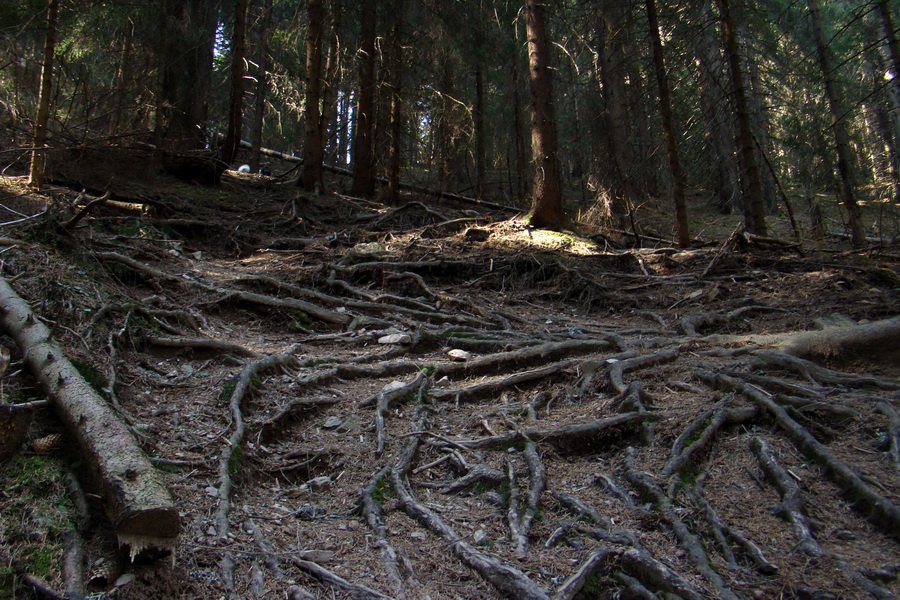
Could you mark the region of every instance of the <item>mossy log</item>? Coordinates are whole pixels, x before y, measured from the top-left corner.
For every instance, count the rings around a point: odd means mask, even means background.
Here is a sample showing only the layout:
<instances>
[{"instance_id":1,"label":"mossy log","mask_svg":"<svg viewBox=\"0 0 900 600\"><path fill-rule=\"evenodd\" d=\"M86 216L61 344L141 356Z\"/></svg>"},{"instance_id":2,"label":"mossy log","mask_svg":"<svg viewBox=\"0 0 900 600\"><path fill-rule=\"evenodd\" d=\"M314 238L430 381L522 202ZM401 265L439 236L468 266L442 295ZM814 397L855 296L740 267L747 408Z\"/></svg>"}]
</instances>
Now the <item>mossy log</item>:
<instances>
[{"instance_id":1,"label":"mossy log","mask_svg":"<svg viewBox=\"0 0 900 600\"><path fill-rule=\"evenodd\" d=\"M25 358L25 362L46 391L54 408L76 441L95 485L102 494L106 510L121 545L127 545L133 556L147 549L169 552L173 550L181 528L179 513L166 486L125 425L50 339L50 332L4 279L0 278L0 327L15 340Z\"/></svg>"}]
</instances>

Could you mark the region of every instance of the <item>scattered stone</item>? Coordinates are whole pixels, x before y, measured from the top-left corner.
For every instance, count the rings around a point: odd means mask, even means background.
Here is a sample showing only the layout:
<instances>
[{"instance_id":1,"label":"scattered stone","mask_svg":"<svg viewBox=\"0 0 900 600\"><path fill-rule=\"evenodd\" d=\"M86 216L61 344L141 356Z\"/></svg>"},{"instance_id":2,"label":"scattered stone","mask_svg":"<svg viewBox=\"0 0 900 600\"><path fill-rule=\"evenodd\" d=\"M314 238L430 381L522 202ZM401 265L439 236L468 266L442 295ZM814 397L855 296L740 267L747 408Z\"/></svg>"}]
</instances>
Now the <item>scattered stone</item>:
<instances>
[{"instance_id":1,"label":"scattered stone","mask_svg":"<svg viewBox=\"0 0 900 600\"><path fill-rule=\"evenodd\" d=\"M479 529L475 531L472 537L474 544L479 545L484 545L487 541L488 537L486 533L483 529Z\"/></svg>"},{"instance_id":2,"label":"scattered stone","mask_svg":"<svg viewBox=\"0 0 900 600\"><path fill-rule=\"evenodd\" d=\"M428 538L426 533L420 531L416 531L411 534L410 535L411 538L418 541L424 541Z\"/></svg>"},{"instance_id":3,"label":"scattered stone","mask_svg":"<svg viewBox=\"0 0 900 600\"><path fill-rule=\"evenodd\" d=\"M447 353L449 358L453 361L461 362L469 360L471 357L471 353L467 351L459 349L452 349Z\"/></svg>"},{"instance_id":4,"label":"scattered stone","mask_svg":"<svg viewBox=\"0 0 900 600\"><path fill-rule=\"evenodd\" d=\"M342 425L343 421L340 417L336 416L332 416L327 419L323 425L323 428L328 429L333 429L337 428Z\"/></svg>"},{"instance_id":5,"label":"scattered stone","mask_svg":"<svg viewBox=\"0 0 900 600\"><path fill-rule=\"evenodd\" d=\"M359 425L361 421L361 416L353 414L347 417L345 421L337 427L337 432L342 433L351 433L355 431Z\"/></svg>"},{"instance_id":6,"label":"scattered stone","mask_svg":"<svg viewBox=\"0 0 900 600\"><path fill-rule=\"evenodd\" d=\"M407 334L390 334L382 337L378 339L378 344L391 345L410 344L412 341L412 337Z\"/></svg>"},{"instance_id":7,"label":"scattered stone","mask_svg":"<svg viewBox=\"0 0 900 600\"><path fill-rule=\"evenodd\" d=\"M442 387L447 387L450 385L450 381L448 377L447 376L443 376L443 377L434 383L434 386L444 388Z\"/></svg>"},{"instance_id":8,"label":"scattered stone","mask_svg":"<svg viewBox=\"0 0 900 600\"><path fill-rule=\"evenodd\" d=\"M217 488L213 486L209 486L204 489L204 490L207 495L214 498L218 497L218 488Z\"/></svg>"}]
</instances>

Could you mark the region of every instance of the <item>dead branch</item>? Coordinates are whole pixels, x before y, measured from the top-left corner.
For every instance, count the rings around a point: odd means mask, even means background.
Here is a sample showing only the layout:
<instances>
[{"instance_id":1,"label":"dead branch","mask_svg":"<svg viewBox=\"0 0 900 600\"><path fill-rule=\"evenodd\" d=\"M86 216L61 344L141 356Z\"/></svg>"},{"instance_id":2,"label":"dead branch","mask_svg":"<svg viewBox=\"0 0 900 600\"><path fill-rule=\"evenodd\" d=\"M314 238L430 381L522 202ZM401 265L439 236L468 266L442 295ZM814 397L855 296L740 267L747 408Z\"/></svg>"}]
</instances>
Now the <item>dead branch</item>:
<instances>
[{"instance_id":1,"label":"dead branch","mask_svg":"<svg viewBox=\"0 0 900 600\"><path fill-rule=\"evenodd\" d=\"M64 229L74 229L77 224L96 206L105 202L110 197L110 192L106 191L103 195L92 200L74 216L61 226ZM83 196L80 194L76 202Z\"/></svg>"},{"instance_id":2,"label":"dead branch","mask_svg":"<svg viewBox=\"0 0 900 600\"><path fill-rule=\"evenodd\" d=\"M878 493L869 485L849 466L835 457L826 447L817 440L804 428L790 417L785 409L778 405L769 395L737 379L724 375L708 373L701 373L697 376L716 387L722 387L735 390L748 397L762 409L772 415L776 422L798 448L812 460L822 464L829 477L849 495L859 500L853 506L859 510L877 526L882 527L895 538L900 536L900 507Z\"/></svg>"},{"instance_id":3,"label":"dead branch","mask_svg":"<svg viewBox=\"0 0 900 600\"><path fill-rule=\"evenodd\" d=\"M699 328L712 326L730 322L750 311L761 310L767 311L780 310L776 308L767 306L745 306L726 313L710 312L705 312L697 313L684 317L680 324L680 328L685 335L692 336L697 336Z\"/></svg>"},{"instance_id":4,"label":"dead branch","mask_svg":"<svg viewBox=\"0 0 900 600\"><path fill-rule=\"evenodd\" d=\"M168 551L173 549L181 528L179 514L164 483L127 428L108 405L93 389L50 339L50 332L31 311L27 303L17 295L4 279L0 279L0 323L5 331L16 340L30 368L46 390L67 428L74 434L84 459L90 466L90 471L103 495L107 512L121 544L129 546L133 556L148 547Z\"/></svg>"},{"instance_id":5,"label":"dead branch","mask_svg":"<svg viewBox=\"0 0 900 600\"><path fill-rule=\"evenodd\" d=\"M791 524L798 541L798 545L801 551L810 556L821 556L823 551L812 534L807 518L803 511L804 504L800 488L790 475L779 463L770 445L760 437L752 437L750 443L750 448L756 456L762 469L779 492L783 501L773 509L774 513L783 517Z\"/></svg>"},{"instance_id":6,"label":"dead branch","mask_svg":"<svg viewBox=\"0 0 900 600\"><path fill-rule=\"evenodd\" d=\"M182 348L215 350L227 353L232 353L253 358L258 358L260 354L241 345L230 342L208 338L174 338L152 337L145 338L147 342L152 345L174 348Z\"/></svg>"},{"instance_id":7,"label":"dead branch","mask_svg":"<svg viewBox=\"0 0 900 600\"><path fill-rule=\"evenodd\" d=\"M302 571L314 577L322 582L344 591L361 600L394 600L389 596L385 595L378 591L361 584L356 584L352 583L323 567L315 562L303 559L292 555L289 560Z\"/></svg>"}]
</instances>

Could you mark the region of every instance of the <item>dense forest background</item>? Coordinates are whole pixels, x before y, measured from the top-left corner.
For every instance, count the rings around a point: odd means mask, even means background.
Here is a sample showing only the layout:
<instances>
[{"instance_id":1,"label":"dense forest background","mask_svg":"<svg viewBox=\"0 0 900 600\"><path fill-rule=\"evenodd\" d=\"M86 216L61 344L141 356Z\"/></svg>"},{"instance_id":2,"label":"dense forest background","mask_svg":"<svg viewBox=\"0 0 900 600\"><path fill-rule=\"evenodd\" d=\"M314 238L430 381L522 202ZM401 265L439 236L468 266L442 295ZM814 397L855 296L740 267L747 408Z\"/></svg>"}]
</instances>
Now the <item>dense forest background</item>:
<instances>
[{"instance_id":1,"label":"dense forest background","mask_svg":"<svg viewBox=\"0 0 900 600\"><path fill-rule=\"evenodd\" d=\"M894 599L900 594L900 77L896 1L786 0L359 0L0 0L0 598L228 598L417 600Z\"/></svg>"},{"instance_id":2,"label":"dense forest background","mask_svg":"<svg viewBox=\"0 0 900 600\"><path fill-rule=\"evenodd\" d=\"M405 183L517 205L526 203L533 180L529 106L533 106L524 4L510 1L456 1L329 2L192 0L187 2L54 2L53 84L50 89L49 144L53 149L143 141L176 151L206 149L236 167L235 139L251 142L239 160L259 169L259 146L306 158L302 186L321 186L321 164L354 169L353 188L359 196L375 193L375 178L393 173ZM635 214L647 199L699 194L723 212L745 213L748 230L765 233L760 211L817 211L819 202L843 206L839 232L848 231L859 246L866 237L896 234L896 225L877 217L862 232L856 206L897 202L900 87L893 4L887 0L852 2L640 2L618 1L557 1L541 4L552 79L552 107L557 139L552 157L561 176L559 187L570 215L586 222L623 229L637 226ZM7 135L29 138L37 111L48 20L48 2L14 1L0 7L0 113ZM7 172L28 155L4 152Z\"/></svg>"}]
</instances>

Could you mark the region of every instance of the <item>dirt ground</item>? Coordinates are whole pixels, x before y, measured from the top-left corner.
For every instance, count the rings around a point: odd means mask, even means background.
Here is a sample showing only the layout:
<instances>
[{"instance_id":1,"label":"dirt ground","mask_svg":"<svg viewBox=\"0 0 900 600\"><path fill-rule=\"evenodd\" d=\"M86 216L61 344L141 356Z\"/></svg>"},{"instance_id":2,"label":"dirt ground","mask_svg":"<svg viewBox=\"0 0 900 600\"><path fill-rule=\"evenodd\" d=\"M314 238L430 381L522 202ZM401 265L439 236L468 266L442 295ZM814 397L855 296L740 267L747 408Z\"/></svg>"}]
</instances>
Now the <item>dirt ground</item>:
<instances>
[{"instance_id":1,"label":"dirt ground","mask_svg":"<svg viewBox=\"0 0 900 600\"><path fill-rule=\"evenodd\" d=\"M900 315L900 247L876 241L868 252L850 253L844 239L804 240L802 249L746 237L724 246L739 217L717 215L698 201L690 209L698 244L683 251L649 235L638 248L626 234L587 237L528 229L516 213L413 195L397 208L334 194L309 195L273 178L228 172L219 190L178 183L113 188L113 199L145 205L144 214L97 205L72 227L64 226L87 200L63 186L32 194L18 177L0 178L1 235L24 243L2 242L2 274L53 332L56 342L129 426L167 484L180 511L183 529L172 557L131 562L108 525L102 503L85 480L86 514L72 483L84 469L78 446L48 408L37 408L25 440L0 471L0 598L32 598L27 573L63 592L66 531L76 530L83 541L85 585L92 598L405 598L414 599L577 598L891 598L900 593L900 352L894 318ZM2 339L12 357L1 384L6 403L45 399L12 339ZM637 216L646 230L669 237L667 207L648 205ZM792 241L786 218L772 215L773 238ZM810 345L800 345L794 333L836 327ZM874 232L898 206L869 210ZM281 355L278 366L251 372L266 357ZM248 394L235 396L243 376L251 384ZM835 216L829 233L842 233Z\"/></svg>"}]
</instances>

